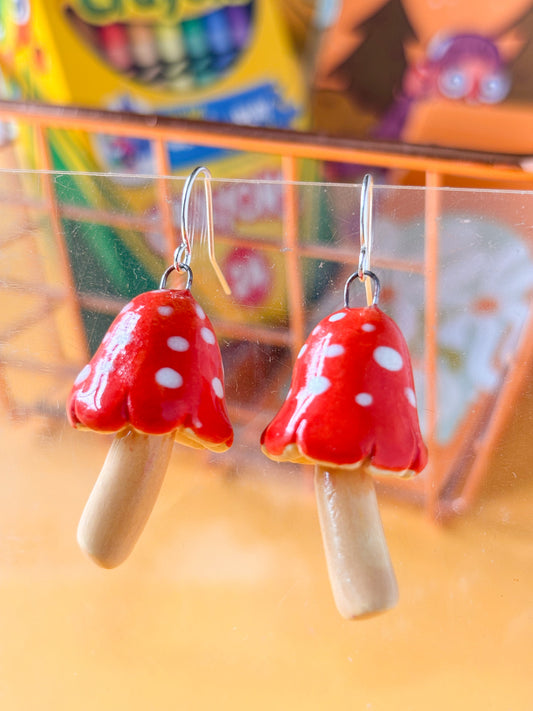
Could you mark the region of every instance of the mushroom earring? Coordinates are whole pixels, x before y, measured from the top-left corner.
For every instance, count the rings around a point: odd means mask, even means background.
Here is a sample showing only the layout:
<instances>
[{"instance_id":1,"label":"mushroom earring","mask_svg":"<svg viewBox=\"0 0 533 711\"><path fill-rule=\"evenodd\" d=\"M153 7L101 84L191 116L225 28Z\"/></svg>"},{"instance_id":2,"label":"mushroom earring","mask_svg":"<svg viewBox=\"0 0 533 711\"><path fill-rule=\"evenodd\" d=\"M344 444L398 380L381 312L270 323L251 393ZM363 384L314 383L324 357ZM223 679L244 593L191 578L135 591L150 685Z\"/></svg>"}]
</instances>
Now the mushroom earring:
<instances>
[{"instance_id":1,"label":"mushroom earring","mask_svg":"<svg viewBox=\"0 0 533 711\"><path fill-rule=\"evenodd\" d=\"M274 461L290 461L315 465L315 492L330 581L338 610L347 619L364 618L393 607L398 599L397 585L380 517L372 475L411 476L425 468L428 452L422 440L417 412L413 378L408 347L398 326L378 306L380 282L374 273L364 268L368 261L368 246L362 243L360 269L349 277L345 285L344 307L321 320L303 345L296 361L287 398L277 414L263 432L261 442L263 452ZM366 293L372 298L365 308L349 307L349 287L357 277L375 287Z\"/></svg>"},{"instance_id":2,"label":"mushroom earring","mask_svg":"<svg viewBox=\"0 0 533 711\"><path fill-rule=\"evenodd\" d=\"M112 568L123 562L133 549L150 515L164 478L174 441L193 447L222 452L232 445L233 433L224 398L224 380L221 354L211 322L190 292L193 276L190 266L191 244L188 228L188 205L193 181L201 171L205 176L209 246L212 262L226 292L229 288L214 259L211 194L208 169L201 167L192 172L184 188L182 203L182 244L176 251L173 264L163 274L159 289L141 294L125 306L115 319L93 357L76 378L68 400L67 411L70 422L75 428L116 434L100 474L83 512L78 529L78 544L101 567ZM184 289L166 288L167 277L174 271L187 274L187 283Z\"/></svg>"}]
</instances>

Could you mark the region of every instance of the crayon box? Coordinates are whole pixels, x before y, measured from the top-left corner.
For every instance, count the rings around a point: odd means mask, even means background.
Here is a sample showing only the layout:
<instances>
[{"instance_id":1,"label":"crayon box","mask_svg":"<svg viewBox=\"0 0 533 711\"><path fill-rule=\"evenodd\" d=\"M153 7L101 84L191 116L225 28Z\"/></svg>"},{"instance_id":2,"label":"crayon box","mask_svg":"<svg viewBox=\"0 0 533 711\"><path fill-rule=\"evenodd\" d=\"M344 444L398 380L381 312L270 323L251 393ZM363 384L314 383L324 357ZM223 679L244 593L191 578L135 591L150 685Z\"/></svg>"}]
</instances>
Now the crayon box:
<instances>
[{"instance_id":1,"label":"crayon box","mask_svg":"<svg viewBox=\"0 0 533 711\"><path fill-rule=\"evenodd\" d=\"M0 65L12 95L46 102L205 119L230 123L291 128L307 126L306 93L302 75L277 5L273 0L107 0L34 0L19 0L13 3L0 3ZM153 216L157 226L158 209L153 189L154 180L142 178L155 172L151 145L143 136L133 139L68 131L49 131L49 145L55 168L64 171L116 173L113 194L100 188L97 179L66 177L57 184L60 199L119 210L121 205ZM280 254L232 247L226 239L217 249L223 268L238 275L238 286L231 303L224 303L224 317L279 323L285 321L285 281ZM94 275L95 284L105 282L109 293L128 297L139 291L140 286L153 287L162 271L164 244L156 228L133 243L131 234L103 225L91 225L91 240L87 239L86 250L96 243L106 246L95 258L103 273ZM208 165L214 177L277 181L280 177L280 158L231 152L196 146L169 144L168 155L172 173L185 176L198 164ZM216 232L251 237L278 232L272 222L279 222L281 188L273 184L257 192L253 210L242 210L242 185L221 183L221 195L214 194ZM87 226L64 222L70 250L80 249ZM25 136L24 149L30 160L33 149L31 136ZM133 268L137 276L131 288L126 274ZM212 283L202 278L203 288L212 290ZM95 241L94 230L102 231Z\"/></svg>"}]
</instances>

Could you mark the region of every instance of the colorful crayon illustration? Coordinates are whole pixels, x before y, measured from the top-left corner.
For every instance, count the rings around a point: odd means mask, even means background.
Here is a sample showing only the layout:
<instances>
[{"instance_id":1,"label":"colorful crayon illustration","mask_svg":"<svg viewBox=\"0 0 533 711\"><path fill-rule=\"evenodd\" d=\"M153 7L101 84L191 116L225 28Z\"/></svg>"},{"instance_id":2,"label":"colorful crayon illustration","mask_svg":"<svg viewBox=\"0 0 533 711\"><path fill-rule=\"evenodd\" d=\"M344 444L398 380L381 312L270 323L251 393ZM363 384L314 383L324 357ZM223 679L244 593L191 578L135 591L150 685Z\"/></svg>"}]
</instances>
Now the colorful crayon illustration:
<instances>
[{"instance_id":1,"label":"colorful crayon illustration","mask_svg":"<svg viewBox=\"0 0 533 711\"><path fill-rule=\"evenodd\" d=\"M239 124L285 128L307 127L306 87L277 3L263 0L32 0L29 18L19 11L20 26L13 19L13 3L0 1L0 28L6 27L5 40L0 36L0 67L17 86L15 95L47 102ZM152 177L156 170L151 142L145 138L50 130L47 134L54 168L65 173L58 191L58 199L120 212L125 204L139 216L154 215L154 227L141 233L97 224L88 226L73 220L65 222L65 236L73 256L73 276L80 289L92 293L103 283L109 295L131 297L128 275L137 274L134 288L155 288L167 256L156 247L163 243ZM213 197L216 208L216 229L226 235L244 234L248 239L275 231L283 211L280 202L281 167L278 157L245 154L199 145L176 142L167 143L170 172L183 177L198 165L208 165L216 178ZM262 323L280 323L286 319L285 280L281 254L269 253L260 259L221 243L219 255L237 282L232 302L219 304L229 320L256 319ZM96 343L108 325L103 314L84 313L91 343ZM238 182L217 182L225 178L237 178L257 185L252 208L244 210ZM97 264L90 274L75 256L84 249ZM215 287L206 276L197 287L209 294ZM29 134L25 146L31 164L34 144ZM105 180L91 177L85 173L108 173Z\"/></svg>"},{"instance_id":2,"label":"colorful crayon illustration","mask_svg":"<svg viewBox=\"0 0 533 711\"><path fill-rule=\"evenodd\" d=\"M252 39L254 0L250 0L246 5L222 5L202 15L195 15L171 22L155 22L143 21L99 23L87 21L69 5L65 11L72 26L88 45L117 72L141 83L184 90L193 87L202 87L214 82L230 70Z\"/></svg>"}]
</instances>

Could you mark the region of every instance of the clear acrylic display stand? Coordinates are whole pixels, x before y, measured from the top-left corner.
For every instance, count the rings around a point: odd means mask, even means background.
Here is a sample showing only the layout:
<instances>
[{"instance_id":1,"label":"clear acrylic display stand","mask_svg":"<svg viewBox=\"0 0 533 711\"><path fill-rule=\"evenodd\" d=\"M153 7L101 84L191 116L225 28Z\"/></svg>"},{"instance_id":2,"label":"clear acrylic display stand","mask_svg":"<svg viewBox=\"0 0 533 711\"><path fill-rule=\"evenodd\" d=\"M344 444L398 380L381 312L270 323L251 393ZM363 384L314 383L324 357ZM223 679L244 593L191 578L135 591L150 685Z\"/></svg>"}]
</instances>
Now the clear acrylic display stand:
<instances>
[{"instance_id":1,"label":"clear acrylic display stand","mask_svg":"<svg viewBox=\"0 0 533 711\"><path fill-rule=\"evenodd\" d=\"M308 469L270 462L259 451L259 435L288 389L292 363L303 339L323 315L341 306L344 279L358 264L361 184L293 182L295 144L281 159L286 180L270 182L213 179L216 256L234 292L225 297L205 256L203 189L199 185L192 198L194 294L213 321L224 357L229 408L237 435L229 453L208 456L176 444L161 495L131 559L115 571L101 571L76 546L76 524L109 446L108 436L72 430L65 419L65 401L72 382L121 306L134 295L157 285L179 238L179 204L185 177L118 176L63 173L49 169L42 126L36 133L45 163L35 172L14 167L0 172L2 231L0 239L0 581L0 701L5 709L188 709L355 708L427 710L504 708L525 711L531 707L531 586L530 441L531 395L527 385L533 347L533 191L443 187L438 176L447 160L425 158L425 186L382 185L376 171L372 267L382 282L381 307L399 323L412 352L420 415L431 461L423 475L394 485L379 481L380 509L400 587L400 605L382 616L358 623L341 620L331 598ZM399 156L387 163L386 152L368 157L369 165L409 169ZM486 166L487 177L516 179L517 167ZM479 164L458 163L454 175L483 176ZM50 125L74 117L42 109ZM364 289L353 285L350 302L364 304ZM103 130L85 114L84 130ZM120 130L135 132L137 125L123 123Z\"/></svg>"},{"instance_id":2,"label":"clear acrylic display stand","mask_svg":"<svg viewBox=\"0 0 533 711\"><path fill-rule=\"evenodd\" d=\"M377 186L374 191L374 244L371 264L383 283L381 306L398 322L411 348L423 431L430 450L430 464L422 476L394 486L394 493L423 503L433 516L446 516L470 504L486 471L488 457L520 390L533 344L530 296L533 280L532 227L523 217L533 213L529 192ZM6 305L2 357L2 401L13 417L32 412L64 417L60 391L65 397L71 382L122 305L136 294L155 287L170 258L158 214L139 212L138 204L151 205L154 178L30 173L3 173L0 197L5 214L3 296L14 308ZM291 363L315 322L342 303L343 280L356 268L358 258L360 185L291 183L296 230L290 242L283 218L286 184L213 180L216 244L234 292L224 296L205 257L202 189L193 201L192 230L197 234L192 263L195 273L194 292L214 322L224 354L229 404L242 432L234 447L236 462L252 459L261 430L278 407L289 386ZM130 185L138 197L134 204L116 199L113 212L80 204L80 185L86 202L93 206ZM166 178L171 206L179 208L183 178ZM52 342L43 356L37 337L46 322ZM50 212L47 188L54 191L54 209ZM24 245L24 259L9 260Z\"/></svg>"}]
</instances>

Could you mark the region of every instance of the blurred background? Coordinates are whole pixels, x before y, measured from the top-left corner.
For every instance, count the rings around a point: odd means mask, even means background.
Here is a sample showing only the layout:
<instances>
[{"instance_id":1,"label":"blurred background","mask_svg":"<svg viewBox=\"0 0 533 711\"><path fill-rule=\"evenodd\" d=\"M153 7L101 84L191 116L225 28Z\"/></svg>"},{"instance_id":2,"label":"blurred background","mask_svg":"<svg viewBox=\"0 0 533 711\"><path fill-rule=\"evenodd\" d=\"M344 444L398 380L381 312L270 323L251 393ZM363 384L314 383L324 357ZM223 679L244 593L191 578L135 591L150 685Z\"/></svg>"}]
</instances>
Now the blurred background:
<instances>
[{"instance_id":1,"label":"blurred background","mask_svg":"<svg viewBox=\"0 0 533 711\"><path fill-rule=\"evenodd\" d=\"M455 4L407 0L204 0L6 0L0 3L0 192L3 226L0 242L0 640L0 702L3 709L315 709L530 709L533 665L533 523L530 515L533 322L532 62L533 6L530 0ZM376 481L382 517L400 587L400 605L375 619L347 623L337 614L329 586L309 467L269 462L259 451L259 436L286 396L295 355L318 320L342 305L342 287L358 262L361 179L369 171L375 180L372 266L382 280L381 306L401 326L412 355L421 424L431 457L425 472L409 482ZM131 559L115 571L99 570L76 546L76 524L110 445L110 436L72 430L64 406L73 380L97 347L116 313L133 296L156 287L180 239L180 202L186 176L200 163L211 169L217 258L233 292L224 296L206 257L205 202L200 188L192 194L194 294L212 319L224 360L228 404L236 440L228 454L207 455L176 444L160 497ZM354 286L353 303L363 304L365 291Z\"/></svg>"}]
</instances>

